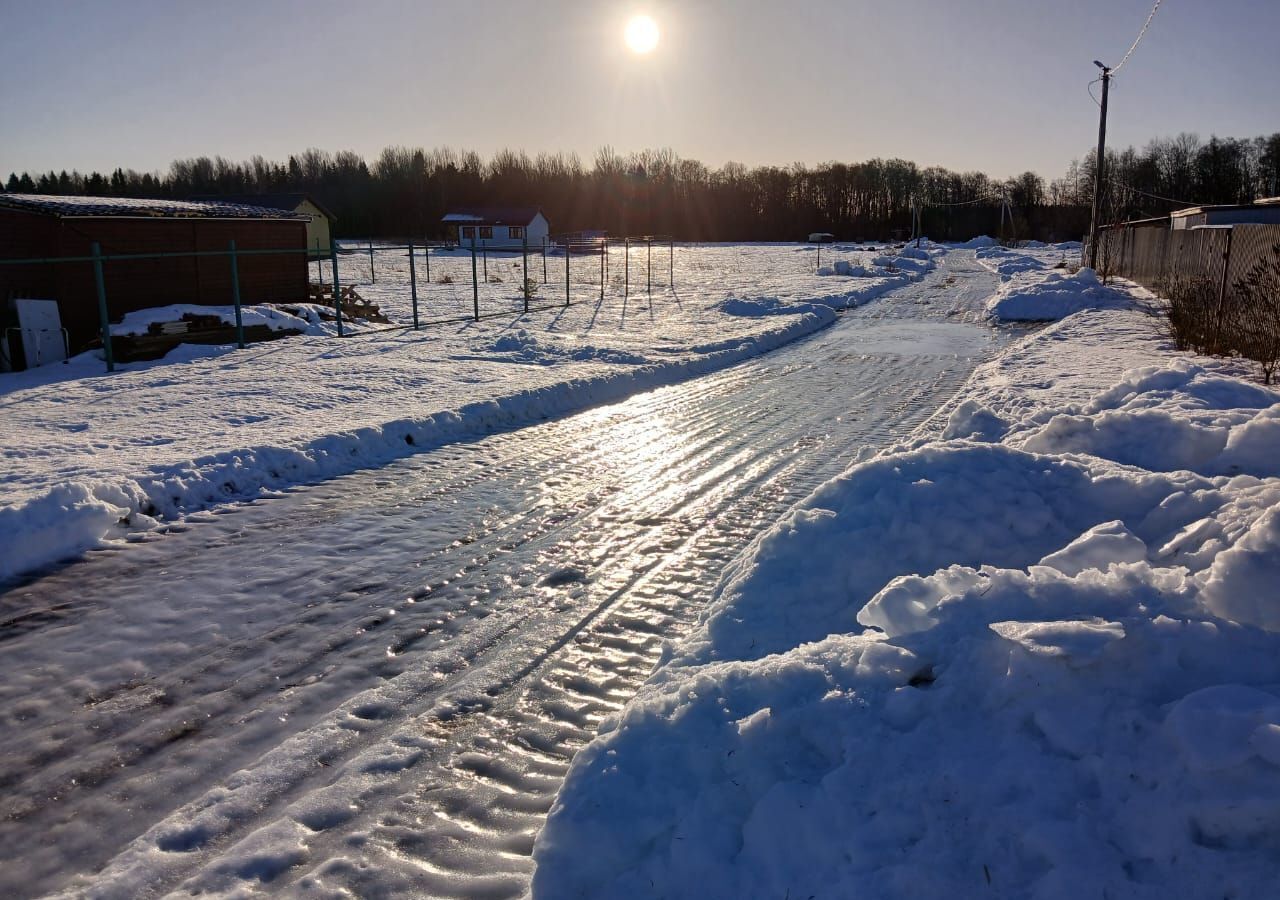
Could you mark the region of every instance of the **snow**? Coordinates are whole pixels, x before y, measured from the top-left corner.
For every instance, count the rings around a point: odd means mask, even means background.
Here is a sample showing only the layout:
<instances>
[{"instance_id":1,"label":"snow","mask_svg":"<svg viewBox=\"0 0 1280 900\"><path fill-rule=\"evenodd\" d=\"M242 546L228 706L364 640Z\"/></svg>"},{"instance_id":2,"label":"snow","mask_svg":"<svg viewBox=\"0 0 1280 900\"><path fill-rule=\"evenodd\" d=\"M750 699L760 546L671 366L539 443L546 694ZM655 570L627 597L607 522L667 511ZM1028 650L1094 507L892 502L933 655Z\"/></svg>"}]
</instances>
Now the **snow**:
<instances>
[{"instance_id":1,"label":"snow","mask_svg":"<svg viewBox=\"0 0 1280 900\"><path fill-rule=\"evenodd\" d=\"M309 304L301 304L289 307L304 314L300 316L270 304L242 305L241 320L245 327L264 325L275 331L295 330L301 333L324 335L336 334L336 323L331 323L326 327L319 324L319 310L327 308L332 315L332 308ZM166 306L128 312L119 323L111 324L112 336L132 336L148 334L149 325L182 321L184 316L216 316L226 325L235 325L235 311L233 306L204 306L188 304L174 304Z\"/></svg>"},{"instance_id":2,"label":"snow","mask_svg":"<svg viewBox=\"0 0 1280 900\"><path fill-rule=\"evenodd\" d=\"M1015 263L1008 276L1004 270L996 269L1007 281L988 303L987 310L991 318L1006 321L1051 321L1060 319L1085 309L1123 308L1133 302L1128 295L1104 286L1093 269L1082 268L1073 274L1055 271L1046 273L1040 273L1038 264L1023 268Z\"/></svg>"},{"instance_id":3,"label":"snow","mask_svg":"<svg viewBox=\"0 0 1280 900\"><path fill-rule=\"evenodd\" d=\"M669 649L646 685L576 758L536 845L535 897L925 896L1096 897L1268 896L1280 874L1280 488L1273 442L1280 394L1240 378L1237 364L1174 355L1133 292L1047 271L1010 277L996 297L1058 320L981 366L950 408L942 439L918 438L856 465L823 486L750 546L724 576L694 633Z\"/></svg>"},{"instance_id":4,"label":"snow","mask_svg":"<svg viewBox=\"0 0 1280 900\"><path fill-rule=\"evenodd\" d=\"M998 241L990 236L983 235L967 240L969 241L956 243L952 245L957 249L978 249L994 247L998 246Z\"/></svg>"},{"instance_id":5,"label":"snow","mask_svg":"<svg viewBox=\"0 0 1280 900\"><path fill-rule=\"evenodd\" d=\"M1017 274L1042 270L1051 266L1052 262L1042 254L1036 254L1011 250L998 246L976 250L976 257L981 263L1006 280Z\"/></svg>"},{"instance_id":6,"label":"snow","mask_svg":"<svg viewBox=\"0 0 1280 900\"><path fill-rule=\"evenodd\" d=\"M490 254L490 277L503 280L483 285L481 310L494 318L432 325L420 331L353 327L344 341L309 307L300 308L307 321L271 307L246 307L246 323L306 328L307 335L246 348L181 346L161 362L127 364L108 377L92 354L83 354L67 364L0 376L0 403L9 426L0 441L4 464L0 532L15 537L0 544L0 581L168 525L195 511L246 500L292 485L319 481L462 439L516 427L719 369L780 346L835 322L837 311L861 305L920 274L904 271L845 281L819 278L790 245L718 245L675 249L675 289L657 283L651 296L644 291L645 254L633 249L631 295L623 297L620 253L616 253L602 300L596 266L574 259L573 306L560 307L563 285L539 285L537 304L553 298L554 308L520 312L518 254ZM410 321L408 256L384 254L377 261L377 284L368 281L367 256L343 256L341 277L400 324ZM432 282L418 261L421 311L426 318L470 313L469 254L432 254ZM118 327L122 333L145 332L147 323L179 317L187 306L132 314ZM666 280L665 249L655 249L654 275ZM214 307L227 322L231 307Z\"/></svg>"},{"instance_id":7,"label":"snow","mask_svg":"<svg viewBox=\"0 0 1280 900\"><path fill-rule=\"evenodd\" d=\"M568 416L462 441L254 502L221 505L15 585L1 597L8 629L0 681L0 779L9 785L0 806L0 893L92 895L522 896L528 888L534 840L573 754L642 682L662 652L662 638L686 632L722 569L752 538L868 446L884 447L927 419L1007 337L981 320L981 304L997 279L964 254L940 261L938 271L796 343L722 371ZM514 359L528 338L572 351L577 342L531 321L484 337L501 348L500 378L540 379L572 370ZM798 318L788 313L732 318L717 312L691 337L696 344L731 340L733 327L775 327ZM648 355L643 338L622 343L613 326L587 335L589 344ZM829 289L790 249L795 276ZM755 311L783 308L757 295ZM146 370L175 378L173 366Z\"/></svg>"},{"instance_id":8,"label":"snow","mask_svg":"<svg viewBox=\"0 0 1280 900\"><path fill-rule=\"evenodd\" d=\"M933 244L878 275L817 276L806 254L785 245L677 248L677 289L630 297L582 284L572 307L413 330L365 331L345 341L314 333L248 349L186 347L108 378L83 360L0 379L5 419L1 562L11 575L108 541L141 544L13 590L13 603L44 597L15 617L6 685L10 751L31 762L13 780L13 805L50 829L21 835L33 876L93 895L514 893L524 884L501 866L535 853L534 896L1268 897L1280 868L1280 393L1241 378L1244 363L1176 355L1132 288L1103 288L1041 266L1010 274L996 294L1073 311L1038 329L964 325L996 274L955 265L771 360L630 400L640 411L598 410L552 440L496 433L722 368L824 327L937 259ZM888 453L867 450L880 420L951 391L999 332L1026 336L979 368L956 398ZM389 268L360 290L405 322L402 270ZM228 513L226 505L386 463L336 482ZM599 734L576 756L536 842L533 829L573 749L599 722ZM686 638L663 645L677 617L697 605L702 614ZM753 502L734 505L725 472L754 484ZM423 302L446 308L455 285L431 283ZM870 253L849 259L849 272L887 269ZM563 714L533 729L528 711L540 703ZM703 578L746 544L712 592ZM805 427L778 440L779 416L803 416ZM81 850L94 861L70 875L60 869ZM149 539L186 518L199 529ZM131 578L176 572L141 591ZM626 696L655 660L660 663L633 700ZM812 399L792 415L797 380ZM950 270L974 287L961 303ZM1032 258L1055 259L1059 248L1026 248ZM735 378L760 390L723 392Z\"/></svg>"}]
</instances>

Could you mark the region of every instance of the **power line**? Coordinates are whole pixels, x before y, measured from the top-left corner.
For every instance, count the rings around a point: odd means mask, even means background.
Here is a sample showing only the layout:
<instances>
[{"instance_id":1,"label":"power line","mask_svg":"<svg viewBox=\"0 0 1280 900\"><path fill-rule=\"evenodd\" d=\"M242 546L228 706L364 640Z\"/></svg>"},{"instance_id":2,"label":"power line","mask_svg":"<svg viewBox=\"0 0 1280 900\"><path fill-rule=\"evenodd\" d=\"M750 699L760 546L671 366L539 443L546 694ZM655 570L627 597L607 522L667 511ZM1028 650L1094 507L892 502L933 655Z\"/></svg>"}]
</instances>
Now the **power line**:
<instances>
[{"instance_id":1,"label":"power line","mask_svg":"<svg viewBox=\"0 0 1280 900\"><path fill-rule=\"evenodd\" d=\"M1113 178L1113 182L1118 186L1133 193L1152 199L1189 206L1204 206L1204 203L1197 201L1189 201L1181 199L1168 197L1140 190Z\"/></svg>"},{"instance_id":2,"label":"power line","mask_svg":"<svg viewBox=\"0 0 1280 900\"><path fill-rule=\"evenodd\" d=\"M1136 49L1138 45L1146 33L1157 11L1161 4L1162 0L1155 0L1154 5L1142 28L1126 53L1119 63L1110 71L1113 75L1119 72Z\"/></svg>"},{"instance_id":3,"label":"power line","mask_svg":"<svg viewBox=\"0 0 1280 900\"><path fill-rule=\"evenodd\" d=\"M924 200L920 201L922 206L937 207L955 207L995 201L1002 201L1003 197L995 195L988 195L969 200L949 203Z\"/></svg>"},{"instance_id":4,"label":"power line","mask_svg":"<svg viewBox=\"0 0 1280 900\"><path fill-rule=\"evenodd\" d=\"M1095 105L1101 106L1100 102L1094 94L1091 87L1102 80L1100 76L1087 84L1087 89L1091 98L1095 103Z\"/></svg>"}]
</instances>

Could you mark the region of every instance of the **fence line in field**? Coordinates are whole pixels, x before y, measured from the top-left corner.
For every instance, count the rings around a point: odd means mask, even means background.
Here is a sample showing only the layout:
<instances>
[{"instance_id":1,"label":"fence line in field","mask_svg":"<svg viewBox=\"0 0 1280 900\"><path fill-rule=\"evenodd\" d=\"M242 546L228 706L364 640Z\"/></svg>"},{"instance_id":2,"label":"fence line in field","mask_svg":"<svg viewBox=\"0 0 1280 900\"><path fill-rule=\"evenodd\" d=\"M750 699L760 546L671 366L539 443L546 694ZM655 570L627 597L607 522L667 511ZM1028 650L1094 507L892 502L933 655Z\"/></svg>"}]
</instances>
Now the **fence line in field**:
<instances>
[{"instance_id":1,"label":"fence line in field","mask_svg":"<svg viewBox=\"0 0 1280 900\"><path fill-rule=\"evenodd\" d=\"M651 293L654 286L652 253L655 242L668 253L666 287L674 287L674 240L667 235L614 238L567 235L555 240L544 240L531 248L526 240L518 250L477 246L474 238L469 247L450 242L406 240L402 243L368 243L364 246L343 246L334 240L327 249L319 246L261 249L237 249L233 239L225 250L211 250L138 253L104 253L99 243L94 242L88 255L0 260L0 265L91 265L97 305L99 336L108 373L115 371L109 293L111 265L146 260L227 258L230 272L229 299L234 311L234 341L240 349L246 346L240 286L240 261L243 257L306 255L308 280L311 261L315 262L320 305L329 306L325 296L332 287L332 305L339 338L347 335L343 303L354 295L349 293L344 297L339 259L368 256L370 284L377 284L377 256L390 254L407 256L412 325L393 324L377 331L414 328L566 307L573 303L573 283L596 285L595 276L599 272L599 297L603 301L609 275L611 251L620 247L624 250L622 292L624 299L631 293L632 249L644 247L646 289ZM470 269L471 315L426 319L421 315L418 281L418 260L422 261L424 277L432 284L433 250L438 273L444 260L463 256L464 269ZM505 282L489 273L491 254L497 266L506 261L510 271L516 264L507 257L521 253L519 294L513 298L521 307L482 312L480 295L481 271L485 285ZM544 286L553 282L547 259L562 253L564 257L564 302L533 304L537 281L529 275L529 259L540 257ZM453 275L441 272L439 284L454 284ZM587 264L574 266L574 257L587 257ZM599 257L598 265L589 258ZM309 290L307 301L314 301Z\"/></svg>"}]
</instances>

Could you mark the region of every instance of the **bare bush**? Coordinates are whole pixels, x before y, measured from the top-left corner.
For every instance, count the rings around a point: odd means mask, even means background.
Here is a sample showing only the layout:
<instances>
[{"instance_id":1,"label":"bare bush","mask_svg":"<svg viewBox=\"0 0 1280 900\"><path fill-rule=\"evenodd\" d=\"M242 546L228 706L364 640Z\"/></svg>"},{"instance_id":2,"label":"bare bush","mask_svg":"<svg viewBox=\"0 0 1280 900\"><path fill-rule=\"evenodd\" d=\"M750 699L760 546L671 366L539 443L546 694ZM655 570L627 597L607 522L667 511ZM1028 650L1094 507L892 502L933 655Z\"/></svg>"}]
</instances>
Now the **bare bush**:
<instances>
[{"instance_id":1,"label":"bare bush","mask_svg":"<svg viewBox=\"0 0 1280 900\"><path fill-rule=\"evenodd\" d=\"M1217 289L1212 280L1201 276L1177 275L1167 279L1160 285L1159 292L1169 299L1168 311L1170 331L1178 349L1207 353L1218 352L1219 336L1216 318L1217 298Z\"/></svg>"},{"instance_id":2,"label":"bare bush","mask_svg":"<svg viewBox=\"0 0 1280 900\"><path fill-rule=\"evenodd\" d=\"M1271 256L1260 259L1233 287L1234 295L1233 314L1230 321L1231 344L1243 355L1261 363L1265 383L1271 384L1280 364L1280 242L1271 247Z\"/></svg>"},{"instance_id":3,"label":"bare bush","mask_svg":"<svg viewBox=\"0 0 1280 900\"><path fill-rule=\"evenodd\" d=\"M1100 242L1098 249L1098 266L1096 273L1104 285L1114 276L1116 261L1115 245L1117 240L1116 236L1117 232L1112 229L1099 234L1098 238Z\"/></svg>"}]
</instances>

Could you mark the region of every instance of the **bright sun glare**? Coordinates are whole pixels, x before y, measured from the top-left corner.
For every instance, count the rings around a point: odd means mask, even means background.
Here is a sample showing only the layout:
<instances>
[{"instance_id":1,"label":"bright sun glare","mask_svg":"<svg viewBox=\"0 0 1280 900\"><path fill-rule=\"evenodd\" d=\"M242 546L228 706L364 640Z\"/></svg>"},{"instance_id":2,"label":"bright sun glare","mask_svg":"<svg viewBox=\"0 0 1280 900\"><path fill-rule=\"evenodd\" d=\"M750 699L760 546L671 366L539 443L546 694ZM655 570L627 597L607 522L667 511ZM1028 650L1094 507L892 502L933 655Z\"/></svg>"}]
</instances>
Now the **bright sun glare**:
<instances>
[{"instance_id":1,"label":"bright sun glare","mask_svg":"<svg viewBox=\"0 0 1280 900\"><path fill-rule=\"evenodd\" d=\"M646 15L638 15L631 18L628 22L625 29L625 42L630 50L638 54L646 54L655 49L659 41L659 29L656 22L650 17Z\"/></svg>"}]
</instances>

